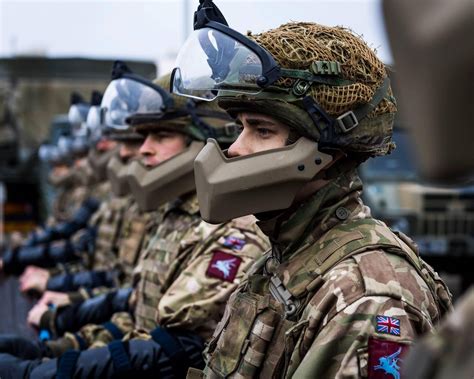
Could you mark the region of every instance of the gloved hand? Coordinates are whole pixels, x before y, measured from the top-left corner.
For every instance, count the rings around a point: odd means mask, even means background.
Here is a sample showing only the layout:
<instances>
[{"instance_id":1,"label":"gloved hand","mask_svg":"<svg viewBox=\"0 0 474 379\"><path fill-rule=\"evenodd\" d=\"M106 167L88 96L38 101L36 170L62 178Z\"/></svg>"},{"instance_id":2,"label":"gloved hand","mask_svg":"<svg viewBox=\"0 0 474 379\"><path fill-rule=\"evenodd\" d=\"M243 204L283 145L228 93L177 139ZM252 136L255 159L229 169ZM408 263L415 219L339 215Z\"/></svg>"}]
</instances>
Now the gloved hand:
<instances>
[{"instance_id":1,"label":"gloved hand","mask_svg":"<svg viewBox=\"0 0 474 379\"><path fill-rule=\"evenodd\" d=\"M0 337L0 353L8 353L19 358L24 359L35 359L40 358L45 356L49 356L49 350L46 345L42 342L38 341L30 340L26 338L10 334L2 334Z\"/></svg>"}]
</instances>

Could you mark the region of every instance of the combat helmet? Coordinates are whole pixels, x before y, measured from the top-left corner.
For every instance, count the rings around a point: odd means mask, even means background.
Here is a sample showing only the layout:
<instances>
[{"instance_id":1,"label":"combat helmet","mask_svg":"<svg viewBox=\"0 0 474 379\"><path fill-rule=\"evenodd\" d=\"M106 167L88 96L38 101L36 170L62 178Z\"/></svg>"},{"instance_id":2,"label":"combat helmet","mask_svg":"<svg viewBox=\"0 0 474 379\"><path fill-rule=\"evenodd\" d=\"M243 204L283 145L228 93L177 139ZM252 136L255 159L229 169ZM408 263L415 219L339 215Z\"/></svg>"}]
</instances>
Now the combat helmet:
<instances>
[{"instance_id":1,"label":"combat helmet","mask_svg":"<svg viewBox=\"0 0 474 379\"><path fill-rule=\"evenodd\" d=\"M234 116L242 111L267 114L290 126L291 143L283 148L248 156L229 159L211 141L196 159L196 175L198 195L203 219L216 223L244 214L289 208L302 185L315 177L332 159L330 152L336 149L343 152L345 158L337 163L342 169L356 166L369 157L388 154L394 146L391 140L394 116L396 108L385 66L363 40L349 30L339 27L329 27L313 23L289 23L260 34L245 36L228 27L223 16L211 0L203 0L195 14L195 29L180 51L173 74L172 89L177 94L205 100L218 100L219 105ZM235 210L223 206L236 203Z\"/></svg>"},{"instance_id":2,"label":"combat helmet","mask_svg":"<svg viewBox=\"0 0 474 379\"><path fill-rule=\"evenodd\" d=\"M163 99L159 89L146 86L149 82L147 79L133 73L131 69L122 61L115 61L112 70L111 81L105 91L98 111L91 115L91 128L100 130L100 134L111 140L121 143L130 144L141 144L144 140L143 136L135 132L130 125L126 123L126 118L139 110L139 99L141 98L141 112L160 112L163 106ZM120 156L120 150L115 150L106 167L107 177L111 185L111 189L116 196L123 196L130 193L130 186L127 177L131 157Z\"/></svg>"}]
</instances>

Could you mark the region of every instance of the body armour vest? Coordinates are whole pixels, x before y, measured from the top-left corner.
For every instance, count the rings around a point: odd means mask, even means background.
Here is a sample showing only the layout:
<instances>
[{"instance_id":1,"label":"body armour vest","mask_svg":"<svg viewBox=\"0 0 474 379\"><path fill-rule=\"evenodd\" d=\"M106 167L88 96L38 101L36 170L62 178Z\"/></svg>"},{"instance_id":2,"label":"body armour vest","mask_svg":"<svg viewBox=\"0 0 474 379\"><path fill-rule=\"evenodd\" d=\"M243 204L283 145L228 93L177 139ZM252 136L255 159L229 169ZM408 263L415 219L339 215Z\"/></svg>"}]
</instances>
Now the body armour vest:
<instances>
[{"instance_id":1,"label":"body armour vest","mask_svg":"<svg viewBox=\"0 0 474 379\"><path fill-rule=\"evenodd\" d=\"M179 267L187 259L186 250L179 249L182 238L187 231L199 223L200 218L196 195L191 195L187 198L163 205L162 217L147 245L145 250L142 254L139 265L140 277L137 287L135 313L136 327L149 331L156 328L156 315L158 304L163 293L163 288L171 281Z\"/></svg>"},{"instance_id":2,"label":"body armour vest","mask_svg":"<svg viewBox=\"0 0 474 379\"><path fill-rule=\"evenodd\" d=\"M365 296L385 296L403 300L406 293L396 281L396 273L388 283L379 283L376 279L377 274L372 266L380 261L388 265L385 270L392 270L391 258L404 261L404 266L414 270L414 274L425 283L423 297L405 299L413 306L417 307L427 320L436 321L450 305L449 295L439 298L438 276L419 258L415 246L406 236L394 233L382 222L369 218L344 223L334 227L311 245L300 248L290 259L276 267L272 263L273 256L267 257L240 288L230 299L224 317L219 324L207 349L206 356L208 366L206 370L207 377L266 378L280 377L284 378L293 376L311 345L319 327L349 304L338 303L333 310L327 303L327 310L322 303L313 304L327 277L342 262L352 260L366 276L363 280L364 289L352 288L353 294L361 299ZM264 267L274 266L270 271ZM316 327L314 319L319 320Z\"/></svg>"},{"instance_id":3,"label":"body armour vest","mask_svg":"<svg viewBox=\"0 0 474 379\"><path fill-rule=\"evenodd\" d=\"M142 212L134 201L125 212L117 243L118 247L118 258L120 269L124 276L123 281L123 285L132 285L133 274L140 258L140 254L152 236L155 227L160 221L162 217L160 210L148 212Z\"/></svg>"}]
</instances>

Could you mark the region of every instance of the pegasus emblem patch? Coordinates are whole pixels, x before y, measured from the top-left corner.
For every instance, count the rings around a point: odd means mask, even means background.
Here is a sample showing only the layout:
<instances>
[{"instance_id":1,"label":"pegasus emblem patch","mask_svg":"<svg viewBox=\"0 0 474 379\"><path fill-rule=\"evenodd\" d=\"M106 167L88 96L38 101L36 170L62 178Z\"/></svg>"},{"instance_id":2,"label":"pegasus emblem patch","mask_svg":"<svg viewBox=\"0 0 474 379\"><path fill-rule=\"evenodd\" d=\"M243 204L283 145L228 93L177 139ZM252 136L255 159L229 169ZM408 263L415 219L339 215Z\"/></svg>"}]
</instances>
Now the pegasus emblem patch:
<instances>
[{"instance_id":1,"label":"pegasus emblem patch","mask_svg":"<svg viewBox=\"0 0 474 379\"><path fill-rule=\"evenodd\" d=\"M368 377L372 379L400 379L400 368L399 363L403 360L401 359L408 349L407 345L398 342L381 340L376 338L369 338L369 373Z\"/></svg>"},{"instance_id":2,"label":"pegasus emblem patch","mask_svg":"<svg viewBox=\"0 0 474 379\"><path fill-rule=\"evenodd\" d=\"M398 358L401 352L402 348L400 347L396 352L388 356L386 356L379 358L379 365L375 366L374 365L374 370L384 370L386 374L390 374L391 375L396 379L400 379L399 369L398 362L399 358Z\"/></svg>"},{"instance_id":3,"label":"pegasus emblem patch","mask_svg":"<svg viewBox=\"0 0 474 379\"><path fill-rule=\"evenodd\" d=\"M232 259L218 261L212 265L212 267L217 269L223 273L224 277L224 278L228 278L230 275L230 270L235 266L237 259L235 258L230 258Z\"/></svg>"},{"instance_id":4,"label":"pegasus emblem patch","mask_svg":"<svg viewBox=\"0 0 474 379\"><path fill-rule=\"evenodd\" d=\"M213 255L207 270L206 273L207 276L217 278L225 281L232 282L237 274L241 261L239 257L220 251L214 251Z\"/></svg>"}]
</instances>

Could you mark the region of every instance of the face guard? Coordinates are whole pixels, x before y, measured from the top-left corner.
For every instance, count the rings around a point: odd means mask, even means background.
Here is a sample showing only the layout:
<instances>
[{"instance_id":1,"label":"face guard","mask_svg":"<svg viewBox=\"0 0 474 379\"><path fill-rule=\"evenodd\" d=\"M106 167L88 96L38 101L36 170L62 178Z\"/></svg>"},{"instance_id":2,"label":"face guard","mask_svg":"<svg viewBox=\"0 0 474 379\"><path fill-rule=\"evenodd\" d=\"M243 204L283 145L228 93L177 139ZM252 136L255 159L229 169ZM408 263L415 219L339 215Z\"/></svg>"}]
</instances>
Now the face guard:
<instances>
[{"instance_id":1,"label":"face guard","mask_svg":"<svg viewBox=\"0 0 474 379\"><path fill-rule=\"evenodd\" d=\"M53 171L48 176L48 181L53 187L58 188L63 187L61 188L66 188L71 187L77 184L77 179L76 175L72 169L69 169L67 173L63 175L54 175Z\"/></svg>"},{"instance_id":2,"label":"face guard","mask_svg":"<svg viewBox=\"0 0 474 379\"><path fill-rule=\"evenodd\" d=\"M107 179L107 165L113 155L117 152L118 148L116 148L103 152L99 151L95 148L90 150L88 157L88 162L93 172L94 178L99 182L103 181Z\"/></svg>"},{"instance_id":3,"label":"face guard","mask_svg":"<svg viewBox=\"0 0 474 379\"><path fill-rule=\"evenodd\" d=\"M184 151L152 168L145 167L140 161L134 160L129 166L129 174L128 179L132 193L139 207L143 211L150 211L155 210L161 205L178 197L195 190L195 185L193 167L194 160L204 145L204 142L193 141Z\"/></svg>"},{"instance_id":4,"label":"face guard","mask_svg":"<svg viewBox=\"0 0 474 379\"><path fill-rule=\"evenodd\" d=\"M121 197L127 195L130 191L130 186L128 180L128 176L129 164L124 162L120 157L117 151L117 153L113 155L107 165L107 178L111 184L111 188L115 196Z\"/></svg>"},{"instance_id":5,"label":"face guard","mask_svg":"<svg viewBox=\"0 0 474 379\"><path fill-rule=\"evenodd\" d=\"M129 129L129 125L127 125L126 120L132 114L162 113L165 109L173 105L173 101L169 94L160 87L140 76L132 73L129 68L121 62L117 61L114 65L112 76L112 81L108 86L104 94L101 105L101 123L107 127L119 130Z\"/></svg>"},{"instance_id":6,"label":"face guard","mask_svg":"<svg viewBox=\"0 0 474 379\"><path fill-rule=\"evenodd\" d=\"M303 184L309 181L331 161L332 157L319 151L318 144L303 137L291 145L246 156L233 158L227 158L220 149L216 141L210 139L197 157L194 163L197 193L202 217L205 221L212 223L219 223L245 215L288 208L294 200L296 194Z\"/></svg>"}]
</instances>

